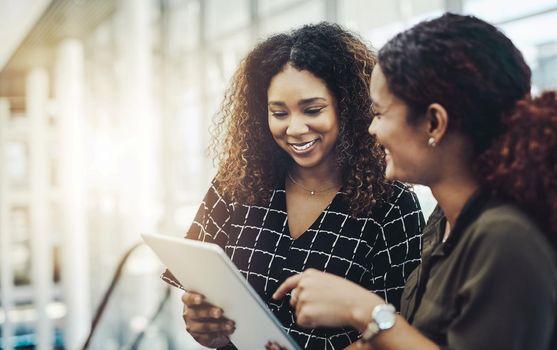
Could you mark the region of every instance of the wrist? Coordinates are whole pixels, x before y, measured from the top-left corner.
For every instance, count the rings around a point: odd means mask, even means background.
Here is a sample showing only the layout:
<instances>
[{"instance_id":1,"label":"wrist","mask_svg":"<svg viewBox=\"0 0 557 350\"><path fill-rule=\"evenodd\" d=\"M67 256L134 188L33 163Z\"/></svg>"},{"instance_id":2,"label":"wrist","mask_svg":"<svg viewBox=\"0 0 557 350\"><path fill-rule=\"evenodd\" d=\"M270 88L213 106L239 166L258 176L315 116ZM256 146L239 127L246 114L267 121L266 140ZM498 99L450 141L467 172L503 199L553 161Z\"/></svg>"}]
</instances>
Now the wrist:
<instances>
[{"instance_id":1,"label":"wrist","mask_svg":"<svg viewBox=\"0 0 557 350\"><path fill-rule=\"evenodd\" d=\"M350 309L349 315L349 321L351 326L356 329L361 333L365 330L372 319L371 317L373 309L380 304L374 299L378 299L376 296L369 292L369 297L363 300L355 301Z\"/></svg>"},{"instance_id":2,"label":"wrist","mask_svg":"<svg viewBox=\"0 0 557 350\"><path fill-rule=\"evenodd\" d=\"M368 343L372 341L377 336L384 331L390 330L395 324L397 315L395 307L391 304L382 304L374 306L371 316L372 321L368 323L366 330L362 332L360 341L364 343Z\"/></svg>"}]
</instances>

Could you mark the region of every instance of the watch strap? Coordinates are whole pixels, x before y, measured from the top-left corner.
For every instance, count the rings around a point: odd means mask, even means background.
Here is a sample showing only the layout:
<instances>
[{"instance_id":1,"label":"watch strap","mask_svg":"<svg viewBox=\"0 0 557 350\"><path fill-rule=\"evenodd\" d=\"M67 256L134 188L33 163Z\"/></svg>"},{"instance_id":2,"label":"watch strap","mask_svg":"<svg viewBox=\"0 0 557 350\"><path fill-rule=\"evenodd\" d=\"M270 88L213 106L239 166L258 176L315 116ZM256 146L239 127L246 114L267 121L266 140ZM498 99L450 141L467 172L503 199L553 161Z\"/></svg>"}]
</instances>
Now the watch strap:
<instances>
[{"instance_id":1,"label":"watch strap","mask_svg":"<svg viewBox=\"0 0 557 350\"><path fill-rule=\"evenodd\" d=\"M370 323L369 321L367 328L365 330L361 335L361 340L365 342L369 342L376 334L380 332L380 329L377 323L373 319Z\"/></svg>"}]
</instances>

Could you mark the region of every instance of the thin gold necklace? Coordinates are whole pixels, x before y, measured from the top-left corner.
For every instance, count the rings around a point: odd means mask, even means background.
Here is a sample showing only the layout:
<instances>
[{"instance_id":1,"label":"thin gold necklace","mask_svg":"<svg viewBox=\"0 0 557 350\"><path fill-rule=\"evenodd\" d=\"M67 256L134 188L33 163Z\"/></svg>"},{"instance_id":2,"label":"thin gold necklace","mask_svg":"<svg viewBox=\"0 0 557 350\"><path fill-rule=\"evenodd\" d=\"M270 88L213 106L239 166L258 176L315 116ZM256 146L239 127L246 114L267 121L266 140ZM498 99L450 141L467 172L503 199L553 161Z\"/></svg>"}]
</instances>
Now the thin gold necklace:
<instances>
[{"instance_id":1,"label":"thin gold necklace","mask_svg":"<svg viewBox=\"0 0 557 350\"><path fill-rule=\"evenodd\" d=\"M296 182L290 173L291 172L287 172L288 177L292 182L293 184L297 185L307 192L311 193L309 194L311 195L315 195L315 194L324 192L329 191L332 189L336 188L338 185L336 185L336 184L330 187L320 190L312 190L306 187L303 184Z\"/></svg>"}]
</instances>

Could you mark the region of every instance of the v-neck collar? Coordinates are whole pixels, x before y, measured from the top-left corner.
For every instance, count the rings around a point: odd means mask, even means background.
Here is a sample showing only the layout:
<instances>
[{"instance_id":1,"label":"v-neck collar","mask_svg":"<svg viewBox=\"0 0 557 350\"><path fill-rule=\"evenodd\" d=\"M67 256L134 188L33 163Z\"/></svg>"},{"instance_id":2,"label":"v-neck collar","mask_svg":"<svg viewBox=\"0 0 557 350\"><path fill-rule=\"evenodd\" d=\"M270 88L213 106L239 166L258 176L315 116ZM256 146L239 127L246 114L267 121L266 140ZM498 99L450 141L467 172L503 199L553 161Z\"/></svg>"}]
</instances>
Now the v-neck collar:
<instances>
[{"instance_id":1,"label":"v-neck collar","mask_svg":"<svg viewBox=\"0 0 557 350\"><path fill-rule=\"evenodd\" d=\"M281 198L280 208L285 212L286 219L284 233L290 239L294 242L299 242L302 238L311 236L309 233L312 231L317 231L321 225L324 216L327 211L330 211L339 199L339 195L344 194L342 186L335 194L335 195L328 204L321 212L309 227L300 235L296 239L291 236L289 225L289 217L287 207L286 190L285 179L279 183L276 189L282 191L283 195Z\"/></svg>"}]
</instances>

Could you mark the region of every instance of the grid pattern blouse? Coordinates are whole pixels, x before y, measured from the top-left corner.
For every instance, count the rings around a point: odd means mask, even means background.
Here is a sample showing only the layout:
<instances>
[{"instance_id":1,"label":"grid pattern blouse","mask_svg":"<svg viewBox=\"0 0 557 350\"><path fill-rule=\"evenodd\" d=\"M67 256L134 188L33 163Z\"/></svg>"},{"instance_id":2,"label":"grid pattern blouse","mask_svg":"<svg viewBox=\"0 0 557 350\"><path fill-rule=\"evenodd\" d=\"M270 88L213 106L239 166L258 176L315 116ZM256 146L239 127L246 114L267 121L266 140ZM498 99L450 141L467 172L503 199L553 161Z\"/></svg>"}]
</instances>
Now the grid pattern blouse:
<instances>
[{"instance_id":1,"label":"grid pattern blouse","mask_svg":"<svg viewBox=\"0 0 557 350\"><path fill-rule=\"evenodd\" d=\"M220 245L280 321L287 332L305 349L342 349L358 339L359 333L351 328L327 328L305 329L297 326L295 322L295 311L289 304L289 295L281 301L274 301L271 296L276 289L286 278L312 268L338 275L354 282L375 293L399 308L401 295L407 278L420 261L421 251L421 230L424 225L424 219L417 198L413 192L400 183L393 183L394 195L389 203L373 209L368 217L355 217L349 214L345 193L339 192L306 232L294 240L290 237L286 207L286 193L283 185L275 189L267 206L255 206L229 202L219 193L219 189L213 184L207 193L187 234L187 238L210 242ZM181 287L167 270L163 275L163 279L176 286ZM231 344L224 349L235 349Z\"/></svg>"}]
</instances>

